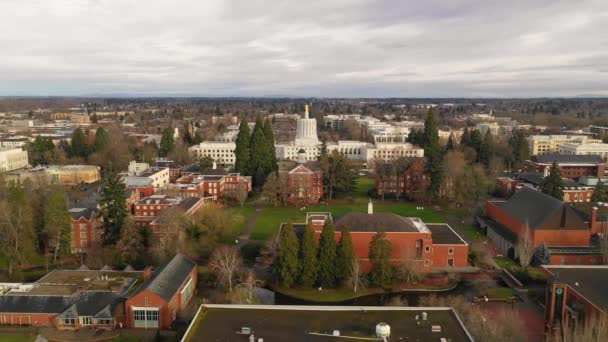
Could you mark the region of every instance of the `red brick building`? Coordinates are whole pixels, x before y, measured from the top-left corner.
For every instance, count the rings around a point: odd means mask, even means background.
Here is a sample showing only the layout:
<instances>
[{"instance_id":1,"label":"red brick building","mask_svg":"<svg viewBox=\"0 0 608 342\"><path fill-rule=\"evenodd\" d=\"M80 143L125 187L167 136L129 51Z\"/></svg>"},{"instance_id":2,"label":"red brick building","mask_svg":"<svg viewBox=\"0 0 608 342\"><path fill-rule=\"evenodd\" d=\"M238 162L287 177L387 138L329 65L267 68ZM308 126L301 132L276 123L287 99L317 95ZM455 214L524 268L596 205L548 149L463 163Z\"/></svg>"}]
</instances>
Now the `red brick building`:
<instances>
[{"instance_id":1,"label":"red brick building","mask_svg":"<svg viewBox=\"0 0 608 342\"><path fill-rule=\"evenodd\" d=\"M69 210L72 228L71 231L71 253L84 253L95 244L100 242L103 231L101 228L99 219L95 210L91 208L73 208Z\"/></svg>"},{"instance_id":2,"label":"red brick building","mask_svg":"<svg viewBox=\"0 0 608 342\"><path fill-rule=\"evenodd\" d=\"M183 174L176 182L177 184L175 188L178 189L179 197L212 197L216 201L224 197L237 199L239 195L247 196L252 190L252 176L243 176L238 173L230 173L223 168L214 166L199 172L183 172Z\"/></svg>"},{"instance_id":3,"label":"red brick building","mask_svg":"<svg viewBox=\"0 0 608 342\"><path fill-rule=\"evenodd\" d=\"M428 188L430 181L430 177L425 172L425 167L422 160L416 160L405 170L403 174L393 175L389 173L384 173L376 176L376 191L379 196L390 195L399 195L414 196L415 194Z\"/></svg>"},{"instance_id":4,"label":"red brick building","mask_svg":"<svg viewBox=\"0 0 608 342\"><path fill-rule=\"evenodd\" d=\"M508 197L515 192L520 190L524 187L531 188L539 190L544 178L543 174L522 172L515 179L509 178L497 178L496 182L498 190L503 197ZM590 202L594 189L593 187L582 185L571 179L566 178L562 179L564 187L563 192L564 196L563 197L564 202L572 203L581 202Z\"/></svg>"},{"instance_id":5,"label":"red brick building","mask_svg":"<svg viewBox=\"0 0 608 342\"><path fill-rule=\"evenodd\" d=\"M585 323L589 323L591 319L596 318L601 314L606 315L608 311L608 296L606 292L606 284L608 284L608 266L542 266L549 275L546 291L545 322L545 331L548 336L560 335L561 331L572 329Z\"/></svg>"},{"instance_id":6,"label":"red brick building","mask_svg":"<svg viewBox=\"0 0 608 342\"><path fill-rule=\"evenodd\" d=\"M167 329L172 325L180 311L185 308L192 298L197 285L197 274L196 263L182 254L178 254L169 262L159 267L125 303L126 327L133 328Z\"/></svg>"},{"instance_id":7,"label":"red brick building","mask_svg":"<svg viewBox=\"0 0 608 342\"><path fill-rule=\"evenodd\" d=\"M403 217L392 213L373 213L373 208L370 202L368 213L352 212L336 219L335 223L336 235L336 240L340 240L341 232L346 226L351 233L356 256L362 261L362 269L367 272L372 268L369 259L369 244L380 228L385 229L386 237L392 244L392 253L391 262L396 265L400 263L408 263L425 273L443 270L463 268L468 266L468 245L448 224L430 223L424 223L418 218ZM320 238L325 220L332 218L330 213L307 213L307 220L313 224L317 238ZM305 223L298 225L297 229L304 229Z\"/></svg>"},{"instance_id":8,"label":"red brick building","mask_svg":"<svg viewBox=\"0 0 608 342\"><path fill-rule=\"evenodd\" d=\"M594 222L596 216L592 218L591 222L585 222L579 213L568 204L535 190L524 187L513 195L508 201L487 201L485 209L485 216L478 220L486 230L488 237L500 252L513 258L517 258L516 247L518 241L526 232L534 247L546 244L551 252L551 264L593 264L601 261L599 248L595 242L594 234L598 232L591 228L596 226Z\"/></svg>"},{"instance_id":9,"label":"red brick building","mask_svg":"<svg viewBox=\"0 0 608 342\"><path fill-rule=\"evenodd\" d=\"M279 164L279 176L281 187L282 197L286 199L286 204L297 206L318 204L324 195L323 174L317 162L307 162L281 161Z\"/></svg>"},{"instance_id":10,"label":"red brick building","mask_svg":"<svg viewBox=\"0 0 608 342\"><path fill-rule=\"evenodd\" d=\"M523 171L530 172L539 173L545 176L548 175L550 168L554 162L557 163L559 169L562 177L575 180L584 176L602 178L605 174L605 165L600 156L596 155L538 155L540 156L535 156L530 160L525 161L523 167Z\"/></svg>"},{"instance_id":11,"label":"red brick building","mask_svg":"<svg viewBox=\"0 0 608 342\"><path fill-rule=\"evenodd\" d=\"M168 168L169 170L169 177L170 183L175 183L177 179L181 177L182 170L182 166L179 165L172 160L170 160L165 158L161 158L156 160L152 167L161 168Z\"/></svg>"}]
</instances>

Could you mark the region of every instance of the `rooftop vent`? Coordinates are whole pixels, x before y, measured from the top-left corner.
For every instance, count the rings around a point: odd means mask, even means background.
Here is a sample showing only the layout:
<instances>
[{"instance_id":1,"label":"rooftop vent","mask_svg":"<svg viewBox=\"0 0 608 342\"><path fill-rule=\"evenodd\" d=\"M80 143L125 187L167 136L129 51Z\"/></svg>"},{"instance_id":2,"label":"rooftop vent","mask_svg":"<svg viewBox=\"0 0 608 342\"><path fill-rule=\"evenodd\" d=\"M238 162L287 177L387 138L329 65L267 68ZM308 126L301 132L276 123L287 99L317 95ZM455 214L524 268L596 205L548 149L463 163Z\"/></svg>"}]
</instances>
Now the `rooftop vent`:
<instances>
[{"instance_id":1,"label":"rooftop vent","mask_svg":"<svg viewBox=\"0 0 608 342\"><path fill-rule=\"evenodd\" d=\"M442 330L440 325L432 325L431 327L431 331L435 333L440 333Z\"/></svg>"},{"instance_id":2,"label":"rooftop vent","mask_svg":"<svg viewBox=\"0 0 608 342\"><path fill-rule=\"evenodd\" d=\"M340 331L338 330L333 330L333 336L338 337L340 336Z\"/></svg>"},{"instance_id":3,"label":"rooftop vent","mask_svg":"<svg viewBox=\"0 0 608 342\"><path fill-rule=\"evenodd\" d=\"M376 336L380 338L385 338L390 337L390 327L387 323L381 322L376 325Z\"/></svg>"}]
</instances>

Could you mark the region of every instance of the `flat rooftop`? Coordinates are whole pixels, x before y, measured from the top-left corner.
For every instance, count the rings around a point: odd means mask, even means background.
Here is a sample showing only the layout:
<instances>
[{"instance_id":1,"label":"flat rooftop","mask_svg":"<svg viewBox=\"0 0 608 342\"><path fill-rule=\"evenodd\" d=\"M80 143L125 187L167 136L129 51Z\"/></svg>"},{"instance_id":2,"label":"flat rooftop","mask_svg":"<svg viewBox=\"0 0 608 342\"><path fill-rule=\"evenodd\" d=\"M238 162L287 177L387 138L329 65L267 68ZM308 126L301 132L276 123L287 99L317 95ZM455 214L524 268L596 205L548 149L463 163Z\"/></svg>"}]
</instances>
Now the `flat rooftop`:
<instances>
[{"instance_id":1,"label":"flat rooftop","mask_svg":"<svg viewBox=\"0 0 608 342\"><path fill-rule=\"evenodd\" d=\"M586 266L578 265L545 265L541 267L552 273L556 283L561 284L566 284L584 297L592 303L605 311L608 311L608 291L606 291L606 284L608 284L608 266L604 265Z\"/></svg>"},{"instance_id":2,"label":"flat rooftop","mask_svg":"<svg viewBox=\"0 0 608 342\"><path fill-rule=\"evenodd\" d=\"M463 240L461 236L456 233L448 224L426 224L431 231L432 235L433 244L461 245L466 245L467 243Z\"/></svg>"},{"instance_id":3,"label":"flat rooftop","mask_svg":"<svg viewBox=\"0 0 608 342\"><path fill-rule=\"evenodd\" d=\"M76 292L83 291L105 291L120 292L129 288L133 283L136 288L143 283L143 272L104 271L98 270L88 270L84 271L78 270L54 270L36 282L31 290L25 293L18 293L21 295L69 295Z\"/></svg>"},{"instance_id":4,"label":"flat rooftop","mask_svg":"<svg viewBox=\"0 0 608 342\"><path fill-rule=\"evenodd\" d=\"M313 306L276 306L254 305L202 305L184 339L188 338L192 341L249 341L249 335L241 334L243 327L251 328L256 340L261 337L266 341L300 341L313 342L320 341L359 340L380 341L375 334L377 324L383 322L389 325L391 330L389 341L440 341L441 337L451 342L466 341L473 341L452 308L388 307ZM341 338L332 337L335 330L339 331ZM433 332L432 326L440 326L440 332ZM427 312L427 320L422 320L422 312Z\"/></svg>"}]
</instances>

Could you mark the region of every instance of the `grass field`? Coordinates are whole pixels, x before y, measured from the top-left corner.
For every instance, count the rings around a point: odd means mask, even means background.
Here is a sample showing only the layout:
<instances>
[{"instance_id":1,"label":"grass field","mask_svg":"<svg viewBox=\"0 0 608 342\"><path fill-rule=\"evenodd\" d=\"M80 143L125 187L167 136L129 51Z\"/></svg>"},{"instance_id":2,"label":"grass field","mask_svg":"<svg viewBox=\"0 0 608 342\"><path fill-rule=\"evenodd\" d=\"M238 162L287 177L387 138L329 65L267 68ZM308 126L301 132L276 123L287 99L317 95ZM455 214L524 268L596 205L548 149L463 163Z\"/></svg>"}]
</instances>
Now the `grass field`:
<instances>
[{"instance_id":1,"label":"grass field","mask_svg":"<svg viewBox=\"0 0 608 342\"><path fill-rule=\"evenodd\" d=\"M265 240L277 232L281 223L288 222L298 223L305 222L306 212L331 212L334 218L336 218L350 212L367 212L367 203L359 204L336 204L328 206L322 205L307 207L303 211L298 208L263 208L259 214L255 227L250 239L255 240ZM408 217L420 217L425 223L440 223L444 221L440 215L431 209L417 210L415 205L402 203L376 203L374 205L374 212L389 212Z\"/></svg>"},{"instance_id":2,"label":"grass field","mask_svg":"<svg viewBox=\"0 0 608 342\"><path fill-rule=\"evenodd\" d=\"M255 212L255 208L246 206L244 207L234 207L229 209L231 216L233 220L235 229L236 229L236 233L240 234L246 229L247 225L247 218L253 216Z\"/></svg>"},{"instance_id":3,"label":"grass field","mask_svg":"<svg viewBox=\"0 0 608 342\"><path fill-rule=\"evenodd\" d=\"M356 198L365 199L369 198L369 191L374 189L375 185L375 179L368 177L358 177L355 181L355 186L353 190L352 197Z\"/></svg>"},{"instance_id":4,"label":"grass field","mask_svg":"<svg viewBox=\"0 0 608 342\"><path fill-rule=\"evenodd\" d=\"M5 342L31 342L35 340L35 338L36 337L25 334L8 334L0 333L0 341Z\"/></svg>"},{"instance_id":5,"label":"grass field","mask_svg":"<svg viewBox=\"0 0 608 342\"><path fill-rule=\"evenodd\" d=\"M487 294L488 298L495 299L506 299L510 298L514 296L513 290L511 288L507 287L498 287L494 288L491 288L487 290Z\"/></svg>"}]
</instances>

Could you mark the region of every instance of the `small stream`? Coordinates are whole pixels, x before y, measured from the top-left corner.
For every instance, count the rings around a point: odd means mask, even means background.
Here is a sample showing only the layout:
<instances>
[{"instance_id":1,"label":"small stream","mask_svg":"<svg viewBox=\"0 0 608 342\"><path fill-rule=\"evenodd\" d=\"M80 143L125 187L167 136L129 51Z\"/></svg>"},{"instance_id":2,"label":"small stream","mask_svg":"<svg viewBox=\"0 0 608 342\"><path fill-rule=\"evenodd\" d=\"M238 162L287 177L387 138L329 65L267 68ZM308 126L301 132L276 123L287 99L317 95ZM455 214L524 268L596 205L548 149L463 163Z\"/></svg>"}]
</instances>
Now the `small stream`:
<instances>
[{"instance_id":1,"label":"small stream","mask_svg":"<svg viewBox=\"0 0 608 342\"><path fill-rule=\"evenodd\" d=\"M445 291L417 291L395 292L391 292L367 295L339 302L316 302L295 298L279 293L275 293L275 305L331 305L354 306L384 306L391 302L396 297L407 300L407 306L418 306L420 297L428 296L433 294L437 296L452 296L461 295L471 301L476 291L470 283L466 281L462 281L453 289Z\"/></svg>"}]
</instances>

